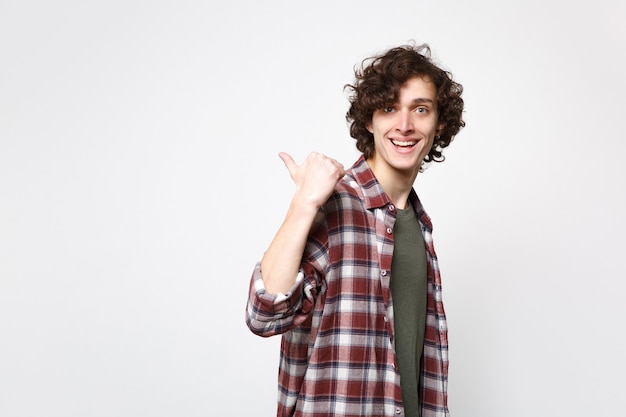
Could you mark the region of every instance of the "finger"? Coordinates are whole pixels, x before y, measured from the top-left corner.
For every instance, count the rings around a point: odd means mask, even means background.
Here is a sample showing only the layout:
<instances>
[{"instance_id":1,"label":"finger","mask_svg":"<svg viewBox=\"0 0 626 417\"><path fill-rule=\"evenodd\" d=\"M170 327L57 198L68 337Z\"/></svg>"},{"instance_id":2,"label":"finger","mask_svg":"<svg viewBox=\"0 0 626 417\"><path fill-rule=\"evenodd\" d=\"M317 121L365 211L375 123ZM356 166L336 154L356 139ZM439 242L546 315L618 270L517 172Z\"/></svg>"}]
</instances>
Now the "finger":
<instances>
[{"instance_id":1,"label":"finger","mask_svg":"<svg viewBox=\"0 0 626 417\"><path fill-rule=\"evenodd\" d=\"M336 160L332 158L329 158L329 159L334 166L337 172L339 179L340 179L344 176L346 172L344 167L343 164Z\"/></svg>"},{"instance_id":2,"label":"finger","mask_svg":"<svg viewBox=\"0 0 626 417\"><path fill-rule=\"evenodd\" d=\"M279 152L279 156L282 160L287 168L292 178L294 177L296 172L298 168L298 166L290 155L284 152Z\"/></svg>"},{"instance_id":3,"label":"finger","mask_svg":"<svg viewBox=\"0 0 626 417\"><path fill-rule=\"evenodd\" d=\"M344 165L339 162L335 160L334 161L335 165L337 168L342 178L345 175L346 171L344 167Z\"/></svg>"}]
</instances>

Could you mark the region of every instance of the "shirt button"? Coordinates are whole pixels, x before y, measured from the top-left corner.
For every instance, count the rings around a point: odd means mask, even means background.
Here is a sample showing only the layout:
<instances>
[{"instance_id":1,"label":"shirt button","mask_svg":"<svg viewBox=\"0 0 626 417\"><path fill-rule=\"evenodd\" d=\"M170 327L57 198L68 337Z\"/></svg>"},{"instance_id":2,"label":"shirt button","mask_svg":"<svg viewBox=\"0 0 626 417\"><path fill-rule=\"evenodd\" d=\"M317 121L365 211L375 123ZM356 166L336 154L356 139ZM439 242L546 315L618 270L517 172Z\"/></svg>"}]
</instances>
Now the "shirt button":
<instances>
[{"instance_id":1,"label":"shirt button","mask_svg":"<svg viewBox=\"0 0 626 417\"><path fill-rule=\"evenodd\" d=\"M401 409L400 408L396 408L396 414L401 414Z\"/></svg>"},{"instance_id":2,"label":"shirt button","mask_svg":"<svg viewBox=\"0 0 626 417\"><path fill-rule=\"evenodd\" d=\"M387 316L384 316L384 321L386 322L390 321L389 320Z\"/></svg>"},{"instance_id":3,"label":"shirt button","mask_svg":"<svg viewBox=\"0 0 626 417\"><path fill-rule=\"evenodd\" d=\"M393 230L391 228L387 228L387 232L388 234L392 234Z\"/></svg>"},{"instance_id":4,"label":"shirt button","mask_svg":"<svg viewBox=\"0 0 626 417\"><path fill-rule=\"evenodd\" d=\"M395 206L392 204L390 204L388 208L389 210L390 211L394 212L393 211L395 210Z\"/></svg>"},{"instance_id":5,"label":"shirt button","mask_svg":"<svg viewBox=\"0 0 626 417\"><path fill-rule=\"evenodd\" d=\"M387 271L385 270L381 270L381 274L382 276L386 276L387 275Z\"/></svg>"}]
</instances>

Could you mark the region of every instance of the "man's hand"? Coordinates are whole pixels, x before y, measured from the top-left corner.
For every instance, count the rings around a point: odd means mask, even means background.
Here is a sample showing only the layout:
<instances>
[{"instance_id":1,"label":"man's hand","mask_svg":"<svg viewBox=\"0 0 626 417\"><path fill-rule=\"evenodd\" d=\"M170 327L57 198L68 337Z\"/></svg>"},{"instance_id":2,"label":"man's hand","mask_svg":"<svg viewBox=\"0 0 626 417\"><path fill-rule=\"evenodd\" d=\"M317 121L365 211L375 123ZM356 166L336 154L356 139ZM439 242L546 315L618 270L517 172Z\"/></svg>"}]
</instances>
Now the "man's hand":
<instances>
[{"instance_id":1,"label":"man's hand","mask_svg":"<svg viewBox=\"0 0 626 417\"><path fill-rule=\"evenodd\" d=\"M322 154L315 152L310 153L301 165L297 165L291 156L285 152L280 152L279 156L283 161L288 170L290 175L296 186L296 193L294 198L306 204L313 204L316 209L320 207L325 203L332 193L336 184L345 174L345 170L342 164L337 161Z\"/></svg>"},{"instance_id":2,"label":"man's hand","mask_svg":"<svg viewBox=\"0 0 626 417\"><path fill-rule=\"evenodd\" d=\"M334 190L336 184L344 176L345 172L343 165L333 159L319 153L312 152L301 165L297 165L289 154L282 152L279 154L296 186L296 190L284 220L268 249L264 254L261 264L263 278L267 292L272 294L285 293L293 286L300 267L309 231L318 210L328 199Z\"/></svg>"}]
</instances>

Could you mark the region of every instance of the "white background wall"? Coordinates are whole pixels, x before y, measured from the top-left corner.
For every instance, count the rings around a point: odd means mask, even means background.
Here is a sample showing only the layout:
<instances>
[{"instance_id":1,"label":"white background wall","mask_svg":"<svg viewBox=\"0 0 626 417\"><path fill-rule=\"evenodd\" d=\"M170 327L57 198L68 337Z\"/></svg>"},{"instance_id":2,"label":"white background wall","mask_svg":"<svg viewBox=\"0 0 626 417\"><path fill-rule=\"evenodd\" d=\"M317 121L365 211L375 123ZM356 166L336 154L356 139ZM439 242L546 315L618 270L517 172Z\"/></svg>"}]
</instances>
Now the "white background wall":
<instances>
[{"instance_id":1,"label":"white background wall","mask_svg":"<svg viewBox=\"0 0 626 417\"><path fill-rule=\"evenodd\" d=\"M500 1L223 1L71 1L1 0L0 5L0 415L4 417L165 416L274 416L279 338L262 339L252 335L243 322L249 275L282 219L294 187L276 153L287 150L300 162L312 150L328 153L348 166L358 157L344 119L347 101L342 85L352 81L353 66L368 56L412 39L430 44L438 60L465 88L467 126L446 153L447 160L419 175L416 187L435 225L435 243L440 256L450 331L450 405L453 416L500 417L621 415L625 409L625 290L626 184L624 123L626 86L626 9L622 1L573 2L552 0Z\"/></svg>"}]
</instances>

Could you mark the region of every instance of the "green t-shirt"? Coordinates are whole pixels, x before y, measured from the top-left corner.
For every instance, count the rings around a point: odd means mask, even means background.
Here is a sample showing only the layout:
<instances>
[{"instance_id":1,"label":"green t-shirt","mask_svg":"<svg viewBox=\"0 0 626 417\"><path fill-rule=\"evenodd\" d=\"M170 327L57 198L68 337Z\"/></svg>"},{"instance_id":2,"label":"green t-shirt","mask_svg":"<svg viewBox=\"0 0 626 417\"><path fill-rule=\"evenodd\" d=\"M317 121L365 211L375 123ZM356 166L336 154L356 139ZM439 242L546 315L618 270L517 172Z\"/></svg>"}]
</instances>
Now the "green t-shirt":
<instances>
[{"instance_id":1,"label":"green t-shirt","mask_svg":"<svg viewBox=\"0 0 626 417\"><path fill-rule=\"evenodd\" d=\"M427 290L427 265L425 247L420 225L413 209L410 205L407 209L398 210L394 231L394 248L391 273L391 288L394 312L395 332L395 347L401 382L402 394L406 417L419 417L419 382L425 330Z\"/></svg>"}]
</instances>

